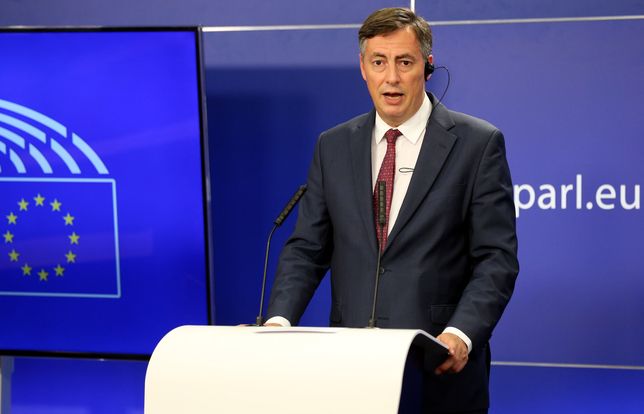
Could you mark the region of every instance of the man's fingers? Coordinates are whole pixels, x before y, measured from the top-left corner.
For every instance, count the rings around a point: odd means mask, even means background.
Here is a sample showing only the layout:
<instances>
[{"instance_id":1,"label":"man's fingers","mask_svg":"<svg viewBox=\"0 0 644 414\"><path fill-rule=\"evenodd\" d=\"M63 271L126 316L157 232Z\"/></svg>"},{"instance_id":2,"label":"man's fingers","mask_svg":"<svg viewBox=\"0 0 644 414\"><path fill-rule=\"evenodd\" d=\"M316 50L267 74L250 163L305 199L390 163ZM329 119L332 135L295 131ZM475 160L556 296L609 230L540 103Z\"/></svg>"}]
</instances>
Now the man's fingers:
<instances>
[{"instance_id":1,"label":"man's fingers","mask_svg":"<svg viewBox=\"0 0 644 414\"><path fill-rule=\"evenodd\" d=\"M456 353L450 348L450 356L440 365L436 368L435 373L436 375L440 375L447 372L453 373L457 373L463 370L468 361L468 357L467 353L460 352L458 356L454 354Z\"/></svg>"},{"instance_id":2,"label":"man's fingers","mask_svg":"<svg viewBox=\"0 0 644 414\"><path fill-rule=\"evenodd\" d=\"M436 375L440 375L444 373L449 371L455 363L455 358L454 360L453 356L449 356L443 363L436 368L435 373Z\"/></svg>"},{"instance_id":3,"label":"man's fingers","mask_svg":"<svg viewBox=\"0 0 644 414\"><path fill-rule=\"evenodd\" d=\"M451 367L451 372L456 373L462 371L465 366L467 362L467 356L465 359L459 360Z\"/></svg>"}]
</instances>

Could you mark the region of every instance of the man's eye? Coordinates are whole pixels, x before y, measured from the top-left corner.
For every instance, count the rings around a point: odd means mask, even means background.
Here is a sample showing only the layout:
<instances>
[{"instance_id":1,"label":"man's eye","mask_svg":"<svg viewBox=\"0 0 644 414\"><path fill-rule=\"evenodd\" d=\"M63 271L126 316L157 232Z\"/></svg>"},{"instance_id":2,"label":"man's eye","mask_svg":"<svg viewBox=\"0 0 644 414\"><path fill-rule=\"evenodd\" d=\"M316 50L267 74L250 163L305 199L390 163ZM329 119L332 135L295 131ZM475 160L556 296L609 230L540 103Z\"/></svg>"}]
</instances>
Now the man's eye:
<instances>
[{"instance_id":1,"label":"man's eye","mask_svg":"<svg viewBox=\"0 0 644 414\"><path fill-rule=\"evenodd\" d=\"M373 65L375 66L379 66L383 64L384 63L380 60L375 60L374 62L373 60Z\"/></svg>"},{"instance_id":2,"label":"man's eye","mask_svg":"<svg viewBox=\"0 0 644 414\"><path fill-rule=\"evenodd\" d=\"M410 61L406 60L402 60L401 63L404 66L409 66L413 63Z\"/></svg>"}]
</instances>

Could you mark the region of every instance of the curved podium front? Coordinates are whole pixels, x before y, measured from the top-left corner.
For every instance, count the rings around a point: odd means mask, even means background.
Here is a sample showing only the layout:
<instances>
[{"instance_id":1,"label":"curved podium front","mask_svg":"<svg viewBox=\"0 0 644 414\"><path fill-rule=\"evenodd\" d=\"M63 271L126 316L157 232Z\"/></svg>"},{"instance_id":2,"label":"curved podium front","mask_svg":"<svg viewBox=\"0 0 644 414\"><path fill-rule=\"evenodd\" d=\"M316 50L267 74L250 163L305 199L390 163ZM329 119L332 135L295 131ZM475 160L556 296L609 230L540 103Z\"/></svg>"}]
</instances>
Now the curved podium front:
<instances>
[{"instance_id":1,"label":"curved podium front","mask_svg":"<svg viewBox=\"0 0 644 414\"><path fill-rule=\"evenodd\" d=\"M403 390L403 376L418 377L424 365L431 369L447 356L447 350L441 343L423 331L414 330L328 328L279 328L257 327L185 326L171 331L158 343L148 366L145 383L145 414L210 413L272 413L287 414L322 413L329 414L352 413L398 413L401 406L401 395L412 395Z\"/></svg>"}]
</instances>

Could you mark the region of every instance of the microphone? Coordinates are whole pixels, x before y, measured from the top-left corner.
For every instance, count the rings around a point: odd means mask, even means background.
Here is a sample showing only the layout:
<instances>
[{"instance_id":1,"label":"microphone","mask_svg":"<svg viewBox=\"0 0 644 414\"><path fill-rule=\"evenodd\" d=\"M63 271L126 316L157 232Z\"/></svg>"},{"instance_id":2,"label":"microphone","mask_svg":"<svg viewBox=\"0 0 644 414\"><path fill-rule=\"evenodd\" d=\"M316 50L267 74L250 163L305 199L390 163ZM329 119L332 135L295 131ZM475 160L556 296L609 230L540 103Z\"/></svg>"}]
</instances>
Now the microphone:
<instances>
[{"instance_id":1,"label":"microphone","mask_svg":"<svg viewBox=\"0 0 644 414\"><path fill-rule=\"evenodd\" d=\"M271 230L267 241L263 273L260 303L258 316L256 318L256 326L262 326L264 322L263 317L263 307L265 294L265 290L267 271L271 240L275 230L282 225L293 209L307 190L307 185L301 185L292 197L279 215L274 221L274 225Z\"/></svg>"},{"instance_id":2,"label":"microphone","mask_svg":"<svg viewBox=\"0 0 644 414\"><path fill-rule=\"evenodd\" d=\"M378 224L380 227L381 233L383 228L386 223L386 181L379 181L378 184ZM381 250L385 246L380 246Z\"/></svg>"},{"instance_id":3,"label":"microphone","mask_svg":"<svg viewBox=\"0 0 644 414\"><path fill-rule=\"evenodd\" d=\"M305 184L300 186L296 192L284 208L278 217L275 219L274 224L279 227L288 216L294 207L299 201L302 196L303 196L307 189L307 185Z\"/></svg>"},{"instance_id":4,"label":"microphone","mask_svg":"<svg viewBox=\"0 0 644 414\"><path fill-rule=\"evenodd\" d=\"M377 223L381 234L380 241L384 240L384 232L388 230L385 228L386 222L386 181L377 181L377 204L378 208L377 215ZM378 254L375 281L374 291L371 316L368 323L368 328L376 328L376 320L375 316L378 296L380 272L381 256L384 249L384 243L379 242Z\"/></svg>"}]
</instances>

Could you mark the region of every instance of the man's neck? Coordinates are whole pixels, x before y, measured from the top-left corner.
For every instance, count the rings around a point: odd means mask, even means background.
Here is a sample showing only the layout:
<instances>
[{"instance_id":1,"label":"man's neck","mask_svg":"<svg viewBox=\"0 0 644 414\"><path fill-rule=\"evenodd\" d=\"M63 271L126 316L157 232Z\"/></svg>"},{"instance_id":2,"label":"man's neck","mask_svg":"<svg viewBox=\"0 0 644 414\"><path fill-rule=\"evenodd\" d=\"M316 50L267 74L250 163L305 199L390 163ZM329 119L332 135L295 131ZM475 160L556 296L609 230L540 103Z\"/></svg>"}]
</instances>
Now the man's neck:
<instances>
[{"instance_id":1,"label":"man's neck","mask_svg":"<svg viewBox=\"0 0 644 414\"><path fill-rule=\"evenodd\" d=\"M376 110L376 114L375 125L377 129L386 131L391 128L399 129L401 128L405 129L405 126L413 125L420 123L425 126L433 108L431 102L426 94L419 108L411 117L397 125L392 125L384 120Z\"/></svg>"}]
</instances>

